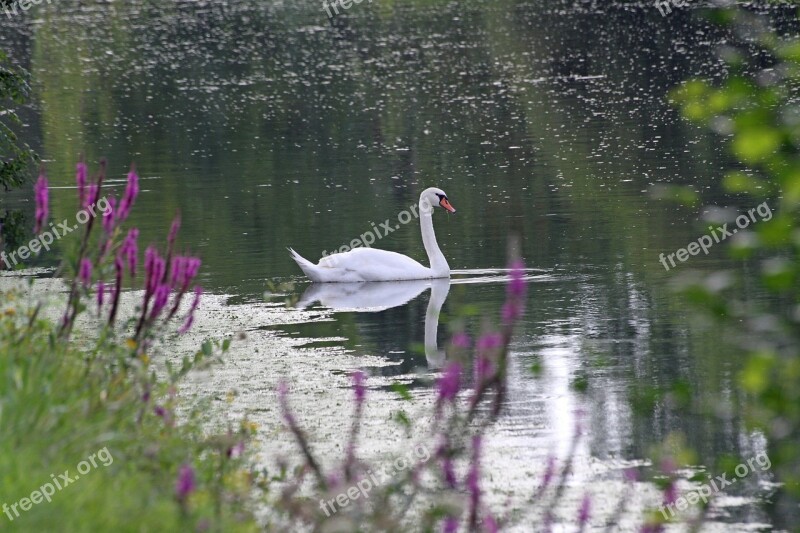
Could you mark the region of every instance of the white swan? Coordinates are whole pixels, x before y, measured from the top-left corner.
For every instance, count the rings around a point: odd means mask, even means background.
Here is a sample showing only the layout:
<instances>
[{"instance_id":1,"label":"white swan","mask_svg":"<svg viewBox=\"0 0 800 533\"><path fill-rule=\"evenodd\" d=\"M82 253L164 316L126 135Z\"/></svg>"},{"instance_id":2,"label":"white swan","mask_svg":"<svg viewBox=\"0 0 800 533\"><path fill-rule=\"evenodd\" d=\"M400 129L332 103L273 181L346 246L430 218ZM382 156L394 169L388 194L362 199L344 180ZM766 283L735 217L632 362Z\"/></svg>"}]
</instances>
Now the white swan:
<instances>
[{"instance_id":1,"label":"white swan","mask_svg":"<svg viewBox=\"0 0 800 533\"><path fill-rule=\"evenodd\" d=\"M431 267L425 267L418 262L402 254L371 248L356 248L347 252L334 254L323 257L316 266L289 247L291 255L309 279L315 282L352 282L375 281L392 281L443 278L449 278L451 269L438 246L434 232L432 220L433 206L439 206L452 213L456 213L443 190L436 188L428 188L421 193L419 203L420 222L423 242Z\"/></svg>"}]
</instances>

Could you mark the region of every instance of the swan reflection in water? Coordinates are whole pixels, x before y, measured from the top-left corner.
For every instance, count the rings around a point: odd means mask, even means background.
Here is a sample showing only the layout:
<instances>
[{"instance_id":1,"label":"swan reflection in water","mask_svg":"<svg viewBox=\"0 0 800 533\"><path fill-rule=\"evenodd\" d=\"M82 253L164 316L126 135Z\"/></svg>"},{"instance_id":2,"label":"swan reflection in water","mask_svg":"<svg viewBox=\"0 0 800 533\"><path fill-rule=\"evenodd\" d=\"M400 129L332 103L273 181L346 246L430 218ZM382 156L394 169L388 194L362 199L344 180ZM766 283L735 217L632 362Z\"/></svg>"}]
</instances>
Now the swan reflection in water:
<instances>
[{"instance_id":1,"label":"swan reflection in water","mask_svg":"<svg viewBox=\"0 0 800 533\"><path fill-rule=\"evenodd\" d=\"M451 273L463 277L404 281L343 283L311 283L296 305L303 309L318 301L322 306L338 311L361 312L378 312L404 305L418 296L429 287L431 292L426 314L424 348L429 369L439 369L446 363L446 351L438 349L437 338L439 316L452 284L479 284L506 283L510 282L509 269L471 269L469 270L455 270ZM523 279L528 282L552 281L555 277L550 270L528 268Z\"/></svg>"},{"instance_id":2,"label":"swan reflection in water","mask_svg":"<svg viewBox=\"0 0 800 533\"><path fill-rule=\"evenodd\" d=\"M434 369L442 368L446 360L446 351L438 349L437 337L439 316L450 289L450 278L388 282L332 283L314 283L310 285L296 305L301 308L305 308L318 301L322 306L339 311L362 312L377 312L404 305L418 296L428 288L432 289L426 313L424 346L426 358L429 368Z\"/></svg>"}]
</instances>

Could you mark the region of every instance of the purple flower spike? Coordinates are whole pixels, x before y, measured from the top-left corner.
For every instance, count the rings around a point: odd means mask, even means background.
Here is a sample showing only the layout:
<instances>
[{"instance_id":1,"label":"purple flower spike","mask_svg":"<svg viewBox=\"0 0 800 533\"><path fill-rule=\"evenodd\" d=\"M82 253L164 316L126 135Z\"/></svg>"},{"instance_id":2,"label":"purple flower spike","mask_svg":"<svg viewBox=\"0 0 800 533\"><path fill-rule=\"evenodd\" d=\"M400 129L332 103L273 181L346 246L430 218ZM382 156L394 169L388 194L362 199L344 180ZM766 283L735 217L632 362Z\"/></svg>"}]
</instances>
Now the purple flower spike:
<instances>
[{"instance_id":1,"label":"purple flower spike","mask_svg":"<svg viewBox=\"0 0 800 533\"><path fill-rule=\"evenodd\" d=\"M448 516L445 521L443 528L443 533L454 533L458 531L458 520L454 517Z\"/></svg>"},{"instance_id":2,"label":"purple flower spike","mask_svg":"<svg viewBox=\"0 0 800 533\"><path fill-rule=\"evenodd\" d=\"M166 284L159 284L154 292L154 301L150 317L154 320L159 315L166 305L168 301L171 290L170 286Z\"/></svg>"},{"instance_id":3,"label":"purple flower spike","mask_svg":"<svg viewBox=\"0 0 800 533\"><path fill-rule=\"evenodd\" d=\"M108 204L108 208L103 215L102 221L103 227L106 233L110 235L113 232L115 224L115 213L116 201L114 197L108 197L107 200Z\"/></svg>"},{"instance_id":4,"label":"purple flower spike","mask_svg":"<svg viewBox=\"0 0 800 533\"><path fill-rule=\"evenodd\" d=\"M476 361L474 373L475 373L475 381L480 384L489 379L494 373L494 366L491 360L483 355L480 355Z\"/></svg>"},{"instance_id":5,"label":"purple flower spike","mask_svg":"<svg viewBox=\"0 0 800 533\"><path fill-rule=\"evenodd\" d=\"M129 231L124 241L119 253L121 257L125 258L131 277L135 277L138 261L138 246L137 242L139 234L139 230L136 228L129 229Z\"/></svg>"},{"instance_id":6,"label":"purple flower spike","mask_svg":"<svg viewBox=\"0 0 800 533\"><path fill-rule=\"evenodd\" d=\"M455 398L460 389L461 364L452 361L445 369L443 374L437 382L437 387L440 401L447 401Z\"/></svg>"},{"instance_id":7,"label":"purple flower spike","mask_svg":"<svg viewBox=\"0 0 800 533\"><path fill-rule=\"evenodd\" d=\"M81 207L85 207L86 197L86 189L88 170L87 165L83 162L79 162L76 166L76 182L78 194L79 204Z\"/></svg>"},{"instance_id":8,"label":"purple flower spike","mask_svg":"<svg viewBox=\"0 0 800 533\"><path fill-rule=\"evenodd\" d=\"M166 267L166 263L164 259L160 257L155 247L149 246L145 252L145 273L146 277L145 284L146 294L153 294L163 278Z\"/></svg>"},{"instance_id":9,"label":"purple flower spike","mask_svg":"<svg viewBox=\"0 0 800 533\"><path fill-rule=\"evenodd\" d=\"M510 275L511 279L507 287L507 291L510 296L518 298L524 296L526 289L526 283L524 279L525 269L524 263L520 260L514 260L510 266Z\"/></svg>"},{"instance_id":10,"label":"purple flower spike","mask_svg":"<svg viewBox=\"0 0 800 533\"><path fill-rule=\"evenodd\" d=\"M127 186L119 206L117 217L118 222L121 223L128 218L132 207L139 193L139 177L134 167L130 169L127 180Z\"/></svg>"},{"instance_id":11,"label":"purple flower spike","mask_svg":"<svg viewBox=\"0 0 800 533\"><path fill-rule=\"evenodd\" d=\"M49 213L49 202L48 181L43 172L39 176L34 188L35 192L36 209L35 214L35 226L34 233L39 233L45 224Z\"/></svg>"},{"instance_id":12,"label":"purple flower spike","mask_svg":"<svg viewBox=\"0 0 800 533\"><path fill-rule=\"evenodd\" d=\"M96 204L98 198L99 192L99 187L97 183L91 183L89 187L89 191L87 197L85 198L85 202L82 207L86 208L90 205Z\"/></svg>"},{"instance_id":13,"label":"purple flower spike","mask_svg":"<svg viewBox=\"0 0 800 533\"><path fill-rule=\"evenodd\" d=\"M176 498L183 503L196 488L195 475L193 468L189 465L183 464L179 471L175 487Z\"/></svg>"},{"instance_id":14,"label":"purple flower spike","mask_svg":"<svg viewBox=\"0 0 800 533\"><path fill-rule=\"evenodd\" d=\"M484 353L492 351L497 349L501 347L503 343L503 339L501 334L497 333L488 333L479 338L477 342L477 348L479 353Z\"/></svg>"},{"instance_id":15,"label":"purple flower spike","mask_svg":"<svg viewBox=\"0 0 800 533\"><path fill-rule=\"evenodd\" d=\"M197 275L202 262L199 258L189 257L187 259L186 266L184 274L183 283L183 290L187 289Z\"/></svg>"},{"instance_id":16,"label":"purple flower spike","mask_svg":"<svg viewBox=\"0 0 800 533\"><path fill-rule=\"evenodd\" d=\"M91 283L92 271L92 265L91 261L87 258L83 258L80 263L79 270L79 279L84 287L89 287Z\"/></svg>"},{"instance_id":17,"label":"purple flower spike","mask_svg":"<svg viewBox=\"0 0 800 533\"><path fill-rule=\"evenodd\" d=\"M365 388L364 383L366 378L364 372L360 371L357 371L352 374L354 392L357 404L360 405L363 403L365 396Z\"/></svg>"},{"instance_id":18,"label":"purple flower spike","mask_svg":"<svg viewBox=\"0 0 800 533\"><path fill-rule=\"evenodd\" d=\"M187 332L192 326L194 321L194 314L199 305L200 301L203 291L202 287L196 285L195 290L195 297L188 313L185 321L183 325L179 330L179 334L183 334Z\"/></svg>"},{"instance_id":19,"label":"purple flower spike","mask_svg":"<svg viewBox=\"0 0 800 533\"><path fill-rule=\"evenodd\" d=\"M502 318L505 324L512 324L518 320L522 316L523 312L523 307L519 301L513 300L515 301L508 301L503 304L502 311Z\"/></svg>"},{"instance_id":20,"label":"purple flower spike","mask_svg":"<svg viewBox=\"0 0 800 533\"><path fill-rule=\"evenodd\" d=\"M588 521L590 514L591 506L591 502L590 495L586 494L583 499L579 510L578 521L581 526L585 525Z\"/></svg>"},{"instance_id":21,"label":"purple flower spike","mask_svg":"<svg viewBox=\"0 0 800 533\"><path fill-rule=\"evenodd\" d=\"M189 258L182 256L175 256L172 261L171 282L172 287L177 291L182 291L182 290L186 276L186 271Z\"/></svg>"},{"instance_id":22,"label":"purple flower spike","mask_svg":"<svg viewBox=\"0 0 800 533\"><path fill-rule=\"evenodd\" d=\"M454 347L462 349L468 349L471 345L471 341L470 336L463 332L459 332L452 336L451 341Z\"/></svg>"},{"instance_id":23,"label":"purple flower spike","mask_svg":"<svg viewBox=\"0 0 800 533\"><path fill-rule=\"evenodd\" d=\"M670 481L667 485L664 490L663 499L663 504L668 505L672 504L678 499L676 485L674 481Z\"/></svg>"}]
</instances>

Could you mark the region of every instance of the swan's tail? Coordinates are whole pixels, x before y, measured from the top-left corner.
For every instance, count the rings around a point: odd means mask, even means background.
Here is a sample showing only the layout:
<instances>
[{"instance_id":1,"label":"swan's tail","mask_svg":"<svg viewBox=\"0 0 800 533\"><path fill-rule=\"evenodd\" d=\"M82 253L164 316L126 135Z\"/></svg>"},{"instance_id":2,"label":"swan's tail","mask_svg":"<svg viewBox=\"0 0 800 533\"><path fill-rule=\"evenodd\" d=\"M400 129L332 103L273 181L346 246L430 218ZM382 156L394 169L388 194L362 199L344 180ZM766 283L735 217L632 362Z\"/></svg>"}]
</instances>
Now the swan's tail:
<instances>
[{"instance_id":1,"label":"swan's tail","mask_svg":"<svg viewBox=\"0 0 800 533\"><path fill-rule=\"evenodd\" d=\"M307 277L314 281L319 281L318 276L315 271L316 265L315 265L303 257L291 248L288 248L291 256L298 265L303 271Z\"/></svg>"}]
</instances>

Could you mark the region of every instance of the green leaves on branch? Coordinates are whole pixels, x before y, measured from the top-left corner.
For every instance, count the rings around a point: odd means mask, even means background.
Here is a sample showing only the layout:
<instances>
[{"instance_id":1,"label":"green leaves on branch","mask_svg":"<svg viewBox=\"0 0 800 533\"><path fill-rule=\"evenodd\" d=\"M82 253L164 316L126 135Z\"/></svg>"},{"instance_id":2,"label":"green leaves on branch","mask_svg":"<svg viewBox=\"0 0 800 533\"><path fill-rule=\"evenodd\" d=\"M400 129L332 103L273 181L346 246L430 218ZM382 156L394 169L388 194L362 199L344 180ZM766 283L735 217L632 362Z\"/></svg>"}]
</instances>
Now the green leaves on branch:
<instances>
[{"instance_id":1,"label":"green leaves on branch","mask_svg":"<svg viewBox=\"0 0 800 533\"><path fill-rule=\"evenodd\" d=\"M13 107L23 104L29 96L30 88L25 78L26 73L9 65L8 56L0 50L0 187L7 189L18 187L24 182L28 174L29 165L37 158L28 145L20 143L12 127L22 123Z\"/></svg>"}]
</instances>

